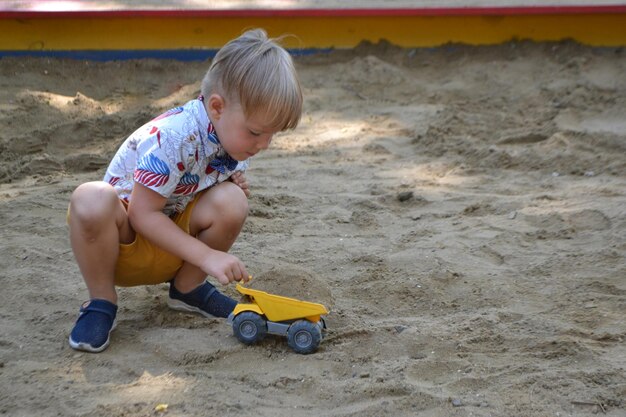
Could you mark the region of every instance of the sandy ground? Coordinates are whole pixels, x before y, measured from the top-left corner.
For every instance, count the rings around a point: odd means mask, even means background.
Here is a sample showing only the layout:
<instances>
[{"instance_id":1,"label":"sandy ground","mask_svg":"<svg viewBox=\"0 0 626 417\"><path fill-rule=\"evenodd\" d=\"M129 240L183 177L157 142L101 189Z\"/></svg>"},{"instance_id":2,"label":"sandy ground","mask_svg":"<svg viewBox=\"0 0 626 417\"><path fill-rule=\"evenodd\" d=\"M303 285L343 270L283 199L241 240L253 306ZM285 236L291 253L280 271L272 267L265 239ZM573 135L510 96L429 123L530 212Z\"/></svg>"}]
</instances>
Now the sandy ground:
<instances>
[{"instance_id":1,"label":"sandy ground","mask_svg":"<svg viewBox=\"0 0 626 417\"><path fill-rule=\"evenodd\" d=\"M572 44L512 43L493 47L448 46L436 49L402 50L385 45L365 45L354 51L297 58L307 100L301 127L276 138L272 149L254 160L248 174L253 192L249 220L233 250L246 264L259 288L292 292L330 306L329 333L316 354L305 356L291 352L282 338L271 338L251 348L238 343L225 321L171 311L165 306L166 285L120 289L119 323L109 349L98 355L74 352L66 341L86 291L69 247L65 217L69 195L79 183L98 178L124 136L162 111L196 96L206 64L148 60L104 63L50 59L0 59L0 271L0 414L10 416L151 416L159 403L168 404L167 416L591 416L624 416L626 412L626 263L626 56L623 49L594 49Z\"/></svg>"}]
</instances>

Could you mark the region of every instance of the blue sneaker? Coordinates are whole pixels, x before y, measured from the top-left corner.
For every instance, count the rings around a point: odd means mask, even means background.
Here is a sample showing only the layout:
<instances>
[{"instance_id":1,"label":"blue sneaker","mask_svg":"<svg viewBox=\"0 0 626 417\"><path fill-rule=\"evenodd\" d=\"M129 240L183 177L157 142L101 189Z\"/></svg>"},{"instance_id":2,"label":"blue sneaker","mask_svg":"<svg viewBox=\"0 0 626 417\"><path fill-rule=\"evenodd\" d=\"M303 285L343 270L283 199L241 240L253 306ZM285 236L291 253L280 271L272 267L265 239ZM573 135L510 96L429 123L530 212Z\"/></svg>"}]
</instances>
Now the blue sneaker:
<instances>
[{"instance_id":1,"label":"blue sneaker","mask_svg":"<svg viewBox=\"0 0 626 417\"><path fill-rule=\"evenodd\" d=\"M80 307L79 316L73 329L69 337L69 344L73 349L96 353L103 351L108 347L110 340L110 333L115 327L115 320L118 306L106 300L100 299L93 299L86 302Z\"/></svg>"},{"instance_id":2,"label":"blue sneaker","mask_svg":"<svg viewBox=\"0 0 626 417\"><path fill-rule=\"evenodd\" d=\"M183 294L176 289L172 280L170 283L169 296L167 302L168 306L175 310L199 313L206 317L210 318L214 317L225 318L232 312L237 304L235 300L221 293L212 285L206 281L202 284L190 292Z\"/></svg>"}]
</instances>

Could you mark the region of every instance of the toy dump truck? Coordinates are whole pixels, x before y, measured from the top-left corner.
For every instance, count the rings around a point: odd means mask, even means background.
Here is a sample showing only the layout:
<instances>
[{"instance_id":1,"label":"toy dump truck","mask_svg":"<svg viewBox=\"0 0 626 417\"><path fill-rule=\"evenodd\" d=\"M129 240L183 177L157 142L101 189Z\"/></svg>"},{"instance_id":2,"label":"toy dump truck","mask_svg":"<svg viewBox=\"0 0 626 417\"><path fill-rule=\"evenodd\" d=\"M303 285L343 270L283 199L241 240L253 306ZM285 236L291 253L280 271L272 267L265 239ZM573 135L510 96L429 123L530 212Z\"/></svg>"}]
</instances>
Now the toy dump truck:
<instances>
[{"instance_id":1,"label":"toy dump truck","mask_svg":"<svg viewBox=\"0 0 626 417\"><path fill-rule=\"evenodd\" d=\"M316 351L322 339L326 326L322 316L329 313L324 305L271 294L263 291L251 289L237 283L236 289L247 297L249 302L238 304L228 318L228 323L232 325L234 335L242 342L249 345L262 340L268 334L287 336L288 346L298 353L307 354Z\"/></svg>"}]
</instances>

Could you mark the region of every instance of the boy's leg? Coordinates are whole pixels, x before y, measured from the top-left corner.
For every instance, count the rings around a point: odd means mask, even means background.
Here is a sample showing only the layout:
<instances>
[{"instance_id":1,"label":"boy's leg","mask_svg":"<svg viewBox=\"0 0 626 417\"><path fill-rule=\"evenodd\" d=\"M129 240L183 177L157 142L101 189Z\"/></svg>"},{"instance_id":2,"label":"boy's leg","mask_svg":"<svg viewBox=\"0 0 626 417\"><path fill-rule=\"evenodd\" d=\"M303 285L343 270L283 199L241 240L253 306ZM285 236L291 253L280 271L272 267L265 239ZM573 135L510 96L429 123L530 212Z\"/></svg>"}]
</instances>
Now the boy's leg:
<instances>
[{"instance_id":1,"label":"boy's leg","mask_svg":"<svg viewBox=\"0 0 626 417\"><path fill-rule=\"evenodd\" d=\"M70 239L73 252L89 292L89 298L104 299L115 304L118 301L114 286L114 278L115 268L119 253L119 243L131 243L135 236L127 217L126 211L113 187L104 182L90 182L81 185L73 193L70 202L69 217Z\"/></svg>"},{"instance_id":2,"label":"boy's leg","mask_svg":"<svg viewBox=\"0 0 626 417\"><path fill-rule=\"evenodd\" d=\"M90 182L79 186L73 193L70 201L69 216L70 240L73 252L89 293L90 300L81 307L80 314L69 339L71 348L93 352L100 352L108 346L109 334L113 327L117 308L117 296L114 285L115 267L119 253L119 244L132 242L134 235L127 218L126 211L112 186L103 182Z\"/></svg>"},{"instance_id":3,"label":"boy's leg","mask_svg":"<svg viewBox=\"0 0 626 417\"><path fill-rule=\"evenodd\" d=\"M241 231L248 213L248 201L243 191L236 185L228 181L219 184L207 190L196 203L191 214L190 225L190 234L197 237L211 248L226 252L230 249ZM207 315L226 317L235 306L236 302L220 293L210 284L206 282L206 273L194 265L185 262L172 282L170 292L170 306L179 309L194 311ZM185 304L190 304L193 308L186 308Z\"/></svg>"}]
</instances>

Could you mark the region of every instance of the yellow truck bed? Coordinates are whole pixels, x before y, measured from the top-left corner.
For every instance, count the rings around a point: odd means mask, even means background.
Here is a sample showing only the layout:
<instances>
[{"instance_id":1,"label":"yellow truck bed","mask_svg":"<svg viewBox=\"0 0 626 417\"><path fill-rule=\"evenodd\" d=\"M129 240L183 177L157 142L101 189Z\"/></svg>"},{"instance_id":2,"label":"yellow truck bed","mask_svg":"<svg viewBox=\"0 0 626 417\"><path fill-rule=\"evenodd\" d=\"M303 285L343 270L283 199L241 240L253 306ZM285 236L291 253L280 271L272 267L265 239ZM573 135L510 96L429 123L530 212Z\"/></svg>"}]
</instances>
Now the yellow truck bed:
<instances>
[{"instance_id":1,"label":"yellow truck bed","mask_svg":"<svg viewBox=\"0 0 626 417\"><path fill-rule=\"evenodd\" d=\"M318 322L322 315L328 314L328 311L324 305L320 304L272 294L262 291L248 288L238 283L235 288L241 293L248 296L251 300L251 304L241 303L236 306L234 313L235 315L242 311L250 310L255 311L266 316L268 320L275 322L280 322L298 319L306 319L313 322ZM258 309L253 307L258 306Z\"/></svg>"}]
</instances>

